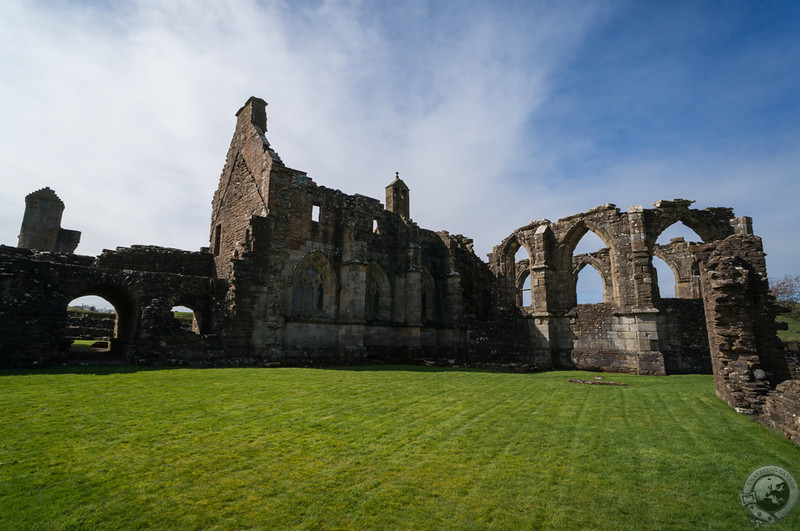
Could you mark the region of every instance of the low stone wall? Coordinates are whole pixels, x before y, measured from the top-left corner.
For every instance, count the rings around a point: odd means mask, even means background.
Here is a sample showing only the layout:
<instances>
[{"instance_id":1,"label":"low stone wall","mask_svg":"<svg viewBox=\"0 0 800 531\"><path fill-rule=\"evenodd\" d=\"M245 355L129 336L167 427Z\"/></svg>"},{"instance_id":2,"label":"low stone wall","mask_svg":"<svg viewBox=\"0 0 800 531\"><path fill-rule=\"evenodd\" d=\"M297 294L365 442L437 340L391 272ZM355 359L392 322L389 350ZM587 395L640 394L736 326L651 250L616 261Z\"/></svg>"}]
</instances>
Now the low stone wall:
<instances>
[{"instance_id":1,"label":"low stone wall","mask_svg":"<svg viewBox=\"0 0 800 531\"><path fill-rule=\"evenodd\" d=\"M67 319L67 325L63 336L68 339L79 339L83 340L94 339L109 339L114 337L114 333L116 321L116 314L110 314L106 317L89 316L80 314L76 315L70 314Z\"/></svg>"},{"instance_id":2,"label":"low stone wall","mask_svg":"<svg viewBox=\"0 0 800 531\"><path fill-rule=\"evenodd\" d=\"M643 374L665 375L663 356L658 350L658 314L655 310L633 314L618 314L610 303L581 304L572 309L565 319L560 319L557 325L557 336L559 340L556 351L555 365L562 368Z\"/></svg>"},{"instance_id":3,"label":"low stone wall","mask_svg":"<svg viewBox=\"0 0 800 531\"><path fill-rule=\"evenodd\" d=\"M796 379L782 382L768 395L763 407L763 412L760 420L770 428L780 431L796 444L800 444L800 380Z\"/></svg>"}]
</instances>

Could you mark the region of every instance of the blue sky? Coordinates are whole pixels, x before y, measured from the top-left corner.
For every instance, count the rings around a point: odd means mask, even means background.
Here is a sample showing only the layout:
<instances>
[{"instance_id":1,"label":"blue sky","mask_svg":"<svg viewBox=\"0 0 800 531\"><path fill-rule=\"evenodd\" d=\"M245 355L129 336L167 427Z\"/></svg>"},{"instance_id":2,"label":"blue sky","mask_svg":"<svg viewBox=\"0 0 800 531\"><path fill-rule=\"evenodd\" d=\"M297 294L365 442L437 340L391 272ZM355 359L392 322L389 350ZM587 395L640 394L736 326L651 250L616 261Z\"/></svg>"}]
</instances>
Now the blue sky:
<instances>
[{"instance_id":1,"label":"blue sky","mask_svg":"<svg viewBox=\"0 0 800 531\"><path fill-rule=\"evenodd\" d=\"M196 250L208 244L210 205L234 126L234 113L251 94L268 100L269 140L288 165L308 172L318 184L379 198L397 170L412 190L412 216L422 227L470 235L482 257L514 229L534 219L556 219L611 202L623 208L673 198L695 199L695 207L731 206L738 215L753 216L755 232L764 238L770 276L800 274L797 203L800 187L800 2L622 2L281 2L240 0L77 2L0 0L0 170L4 192L0 198L0 242L15 246L27 193L50 185L67 204L62 226L84 232L78 253L97 254L103 249L145 243Z\"/></svg>"}]
</instances>

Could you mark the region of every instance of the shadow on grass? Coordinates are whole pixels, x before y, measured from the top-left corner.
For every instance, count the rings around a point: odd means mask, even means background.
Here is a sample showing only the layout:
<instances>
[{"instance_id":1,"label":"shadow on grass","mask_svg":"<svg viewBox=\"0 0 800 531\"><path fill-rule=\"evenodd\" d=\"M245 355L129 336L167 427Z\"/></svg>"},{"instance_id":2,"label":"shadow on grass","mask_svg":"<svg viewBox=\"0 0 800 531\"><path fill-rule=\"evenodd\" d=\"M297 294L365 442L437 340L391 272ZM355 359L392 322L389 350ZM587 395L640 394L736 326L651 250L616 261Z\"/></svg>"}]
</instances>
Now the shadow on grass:
<instances>
[{"instance_id":1,"label":"shadow on grass","mask_svg":"<svg viewBox=\"0 0 800 531\"><path fill-rule=\"evenodd\" d=\"M400 364L389 364L385 365L351 365L308 367L323 370L374 372L469 372L492 373L521 373L550 372L543 370L514 370L498 368L459 366L430 366L422 364L418 365L410 364L406 365Z\"/></svg>"},{"instance_id":2,"label":"shadow on grass","mask_svg":"<svg viewBox=\"0 0 800 531\"><path fill-rule=\"evenodd\" d=\"M287 365L279 367L268 367L255 365L247 366L214 365L204 366L182 366L178 365L162 366L132 365L116 362L103 363L99 362L85 363L78 361L72 361L57 365L49 365L37 368L21 368L0 370L0 376L11 375L60 374L82 374L105 375L122 374L142 372L187 369L193 370L216 369L257 369L272 370L286 368L295 368L338 371L373 372L425 372L429 373L444 372L510 373L520 373L553 372L545 370L516 370L505 368L454 366L432 366L411 364L331 365Z\"/></svg>"},{"instance_id":3,"label":"shadow on grass","mask_svg":"<svg viewBox=\"0 0 800 531\"><path fill-rule=\"evenodd\" d=\"M177 369L186 367L168 367L142 366L117 364L98 364L100 363L86 364L68 363L60 365L50 365L39 368L31 368L5 369L0 371L0 376L38 375L45 374L82 374L107 375Z\"/></svg>"}]
</instances>

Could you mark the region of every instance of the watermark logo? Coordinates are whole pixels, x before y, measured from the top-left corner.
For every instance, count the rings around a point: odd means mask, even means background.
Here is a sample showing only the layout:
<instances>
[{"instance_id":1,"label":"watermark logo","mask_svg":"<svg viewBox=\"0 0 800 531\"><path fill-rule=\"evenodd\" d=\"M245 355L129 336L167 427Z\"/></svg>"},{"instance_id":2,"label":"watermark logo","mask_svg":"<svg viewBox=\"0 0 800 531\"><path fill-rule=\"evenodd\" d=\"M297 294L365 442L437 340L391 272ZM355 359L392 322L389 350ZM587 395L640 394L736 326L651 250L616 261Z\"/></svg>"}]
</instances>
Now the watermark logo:
<instances>
[{"instance_id":1,"label":"watermark logo","mask_svg":"<svg viewBox=\"0 0 800 531\"><path fill-rule=\"evenodd\" d=\"M743 491L740 495L741 503L751 513L753 526L757 528L763 527L765 523L774 524L792 512L798 502L798 484L794 477L786 470L777 466L764 466L753 471L748 477L744 485Z\"/></svg>"}]
</instances>

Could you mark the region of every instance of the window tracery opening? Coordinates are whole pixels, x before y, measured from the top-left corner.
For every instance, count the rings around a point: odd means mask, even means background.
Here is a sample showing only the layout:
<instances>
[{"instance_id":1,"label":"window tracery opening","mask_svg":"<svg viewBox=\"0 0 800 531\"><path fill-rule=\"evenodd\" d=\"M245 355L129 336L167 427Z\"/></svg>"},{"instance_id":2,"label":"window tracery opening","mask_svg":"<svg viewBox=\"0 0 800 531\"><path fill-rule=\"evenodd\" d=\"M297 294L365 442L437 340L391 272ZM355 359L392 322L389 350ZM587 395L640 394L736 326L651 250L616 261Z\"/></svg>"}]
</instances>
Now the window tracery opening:
<instances>
[{"instance_id":1,"label":"window tracery opening","mask_svg":"<svg viewBox=\"0 0 800 531\"><path fill-rule=\"evenodd\" d=\"M320 272L315 265L309 264L302 272L294 287L293 294L293 307L295 312L305 316L313 316L322 314L324 309L325 295L324 281Z\"/></svg>"}]
</instances>

